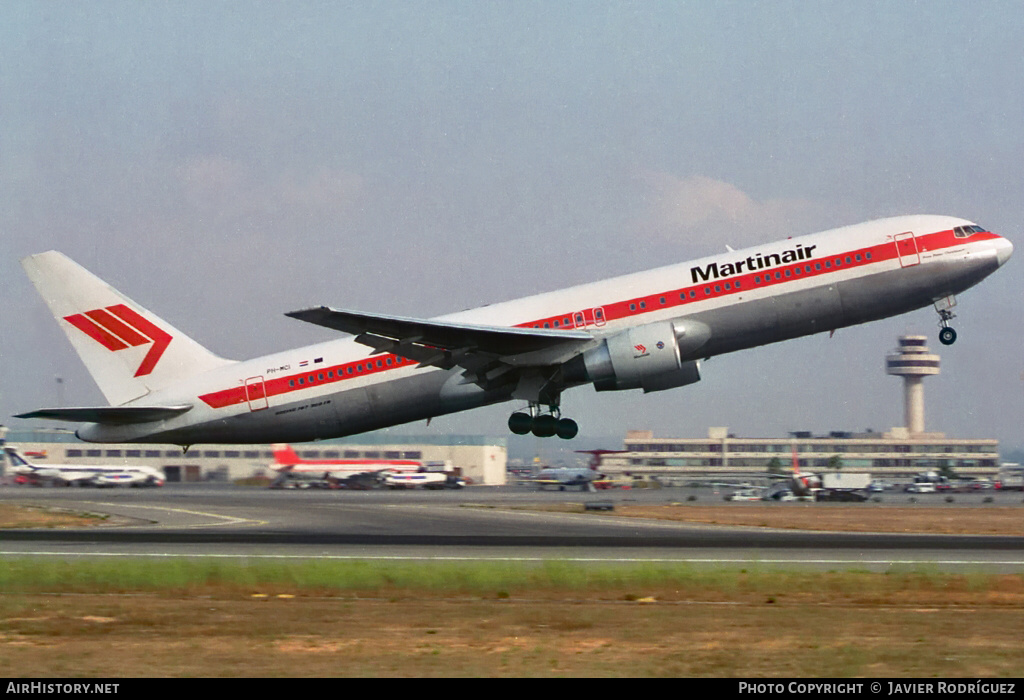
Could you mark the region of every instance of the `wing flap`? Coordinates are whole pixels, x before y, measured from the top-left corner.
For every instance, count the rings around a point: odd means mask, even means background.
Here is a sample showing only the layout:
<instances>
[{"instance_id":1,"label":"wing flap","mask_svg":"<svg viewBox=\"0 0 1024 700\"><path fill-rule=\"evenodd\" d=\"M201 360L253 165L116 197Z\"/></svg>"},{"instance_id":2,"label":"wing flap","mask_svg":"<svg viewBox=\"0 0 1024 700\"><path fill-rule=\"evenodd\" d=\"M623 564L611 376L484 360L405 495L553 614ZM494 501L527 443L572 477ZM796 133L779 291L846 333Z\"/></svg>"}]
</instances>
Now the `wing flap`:
<instances>
[{"instance_id":1,"label":"wing flap","mask_svg":"<svg viewBox=\"0 0 1024 700\"><path fill-rule=\"evenodd\" d=\"M77 422L85 422L118 425L153 422L168 419L186 412L192 408L191 404L173 406L123 406L56 408L41 409L14 416L18 418L39 418Z\"/></svg>"}]
</instances>

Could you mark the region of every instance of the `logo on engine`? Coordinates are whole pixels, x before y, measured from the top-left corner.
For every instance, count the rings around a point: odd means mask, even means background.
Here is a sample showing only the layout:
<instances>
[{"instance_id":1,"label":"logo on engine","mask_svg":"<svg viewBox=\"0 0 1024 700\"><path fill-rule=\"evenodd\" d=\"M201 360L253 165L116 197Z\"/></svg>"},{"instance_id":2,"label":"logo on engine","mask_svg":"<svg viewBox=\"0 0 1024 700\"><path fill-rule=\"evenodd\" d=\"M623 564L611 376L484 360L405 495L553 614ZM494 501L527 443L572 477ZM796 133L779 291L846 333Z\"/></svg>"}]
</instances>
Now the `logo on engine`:
<instances>
[{"instance_id":1,"label":"logo on engine","mask_svg":"<svg viewBox=\"0 0 1024 700\"><path fill-rule=\"evenodd\" d=\"M138 377L150 374L172 340L172 336L125 305L119 304L65 317L65 320L110 351L114 352L153 343L151 347L143 359L134 376Z\"/></svg>"}]
</instances>

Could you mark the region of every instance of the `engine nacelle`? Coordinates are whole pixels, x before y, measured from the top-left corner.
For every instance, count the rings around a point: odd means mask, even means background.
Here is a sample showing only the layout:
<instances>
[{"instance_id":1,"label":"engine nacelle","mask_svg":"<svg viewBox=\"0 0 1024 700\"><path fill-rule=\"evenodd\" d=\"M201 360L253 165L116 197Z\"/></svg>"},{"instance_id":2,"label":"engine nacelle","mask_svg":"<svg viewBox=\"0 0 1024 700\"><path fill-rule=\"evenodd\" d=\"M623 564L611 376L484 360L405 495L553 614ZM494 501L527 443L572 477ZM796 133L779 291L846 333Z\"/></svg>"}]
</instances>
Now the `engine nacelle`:
<instances>
[{"instance_id":1,"label":"engine nacelle","mask_svg":"<svg viewBox=\"0 0 1024 700\"><path fill-rule=\"evenodd\" d=\"M623 390L641 388L646 392L658 391L691 384L700 380L698 361L682 361L683 352L689 355L709 340L710 330L704 324L692 321L664 321L629 329L608 338L597 347L587 351L566 366L568 378L580 377L592 382L597 391Z\"/></svg>"}]
</instances>

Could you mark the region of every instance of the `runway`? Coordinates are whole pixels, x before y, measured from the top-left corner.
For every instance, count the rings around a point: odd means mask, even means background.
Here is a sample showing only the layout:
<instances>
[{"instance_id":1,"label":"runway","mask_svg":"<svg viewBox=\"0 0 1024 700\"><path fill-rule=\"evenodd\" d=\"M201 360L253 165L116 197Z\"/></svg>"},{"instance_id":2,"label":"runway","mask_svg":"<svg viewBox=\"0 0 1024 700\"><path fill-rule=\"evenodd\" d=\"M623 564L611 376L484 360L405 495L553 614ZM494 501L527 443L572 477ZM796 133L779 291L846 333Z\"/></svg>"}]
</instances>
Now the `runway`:
<instances>
[{"instance_id":1,"label":"runway","mask_svg":"<svg viewBox=\"0 0 1024 700\"><path fill-rule=\"evenodd\" d=\"M615 503L683 503L694 493L699 502L722 501L706 490L664 489L655 491L575 492L543 492L513 487L473 487L460 491L276 491L205 484L168 486L161 489L45 489L8 487L0 489L0 502L29 503L109 515L105 524L90 528L0 531L0 556L139 556L158 557L399 559L544 561L554 559L588 562L686 562L702 566L769 567L890 570L895 567L927 567L944 570L1023 571L1024 537L811 532L687 524L592 514L567 514L518 509L529 505L600 500ZM947 507L965 510L982 506L983 496L972 494ZM996 494L994 505L1021 504L1021 494ZM908 503L905 495L885 495L892 502ZM941 499L919 499L922 505L941 505ZM867 515L875 504L863 504Z\"/></svg>"}]
</instances>

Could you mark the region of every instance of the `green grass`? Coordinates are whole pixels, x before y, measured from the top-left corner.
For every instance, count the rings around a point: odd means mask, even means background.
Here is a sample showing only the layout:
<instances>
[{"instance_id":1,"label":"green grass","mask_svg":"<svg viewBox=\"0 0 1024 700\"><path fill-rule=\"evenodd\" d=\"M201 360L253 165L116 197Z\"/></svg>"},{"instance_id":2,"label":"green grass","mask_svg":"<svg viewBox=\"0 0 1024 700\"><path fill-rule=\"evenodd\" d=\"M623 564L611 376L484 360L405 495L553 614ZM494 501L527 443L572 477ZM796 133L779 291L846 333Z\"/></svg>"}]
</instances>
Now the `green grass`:
<instances>
[{"instance_id":1,"label":"green grass","mask_svg":"<svg viewBox=\"0 0 1024 700\"><path fill-rule=\"evenodd\" d=\"M204 587L248 591L261 587L327 595L361 591L493 594L499 598L550 589L563 592L636 590L639 594L646 589L677 590L692 594L799 596L827 590L831 595L863 597L910 590L934 592L948 590L981 593L1012 580L1014 589L1024 583L1024 577L978 573L944 573L928 567L880 574L866 571L821 572L760 569L753 565L738 571L713 568L686 563L588 564L554 560L536 563L504 562L392 562L348 560L223 560L176 558L59 559L10 556L0 561L0 592L72 592L76 593L186 591Z\"/></svg>"}]
</instances>

